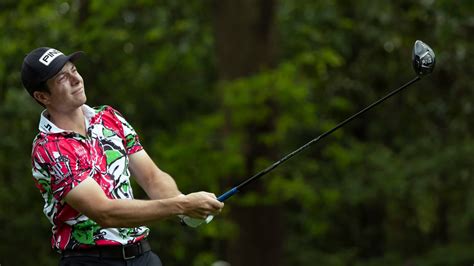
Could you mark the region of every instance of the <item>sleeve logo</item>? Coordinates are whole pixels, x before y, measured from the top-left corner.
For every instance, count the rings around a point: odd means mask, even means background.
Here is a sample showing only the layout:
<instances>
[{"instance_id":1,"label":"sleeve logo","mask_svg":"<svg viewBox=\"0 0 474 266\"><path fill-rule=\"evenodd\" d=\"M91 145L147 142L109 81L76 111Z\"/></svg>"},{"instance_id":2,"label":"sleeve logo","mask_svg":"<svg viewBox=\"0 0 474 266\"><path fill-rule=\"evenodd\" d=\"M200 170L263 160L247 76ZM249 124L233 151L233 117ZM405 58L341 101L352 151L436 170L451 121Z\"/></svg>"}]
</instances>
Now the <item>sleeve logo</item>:
<instances>
[{"instance_id":1,"label":"sleeve logo","mask_svg":"<svg viewBox=\"0 0 474 266\"><path fill-rule=\"evenodd\" d=\"M55 159L55 162L53 166L52 164L52 169L56 178L54 182L55 182L56 185L66 178L68 178L72 176L72 172L70 166L69 160L66 156L62 155L61 155Z\"/></svg>"}]
</instances>

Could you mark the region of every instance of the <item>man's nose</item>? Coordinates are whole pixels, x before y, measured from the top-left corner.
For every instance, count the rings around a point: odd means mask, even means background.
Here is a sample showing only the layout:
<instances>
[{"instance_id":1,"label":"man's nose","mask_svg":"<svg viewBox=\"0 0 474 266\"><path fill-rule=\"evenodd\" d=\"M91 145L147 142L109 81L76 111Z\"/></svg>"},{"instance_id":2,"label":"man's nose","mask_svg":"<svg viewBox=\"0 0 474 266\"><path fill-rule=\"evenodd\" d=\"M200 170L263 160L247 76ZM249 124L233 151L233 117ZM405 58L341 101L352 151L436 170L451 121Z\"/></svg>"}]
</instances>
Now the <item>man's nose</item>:
<instances>
[{"instance_id":1,"label":"man's nose","mask_svg":"<svg viewBox=\"0 0 474 266\"><path fill-rule=\"evenodd\" d=\"M76 84L80 82L80 79L77 73L70 73L70 78L71 84Z\"/></svg>"}]
</instances>

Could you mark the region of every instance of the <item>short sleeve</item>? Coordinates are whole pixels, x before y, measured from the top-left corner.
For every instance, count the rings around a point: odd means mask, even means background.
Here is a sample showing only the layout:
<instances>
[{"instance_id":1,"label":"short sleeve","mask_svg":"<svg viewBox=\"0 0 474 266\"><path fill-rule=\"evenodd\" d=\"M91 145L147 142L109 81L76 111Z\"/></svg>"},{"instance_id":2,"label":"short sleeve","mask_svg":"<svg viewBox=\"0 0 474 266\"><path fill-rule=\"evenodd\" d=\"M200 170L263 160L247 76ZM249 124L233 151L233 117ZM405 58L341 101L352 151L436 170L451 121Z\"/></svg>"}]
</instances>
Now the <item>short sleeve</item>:
<instances>
[{"instance_id":1,"label":"short sleeve","mask_svg":"<svg viewBox=\"0 0 474 266\"><path fill-rule=\"evenodd\" d=\"M83 152L83 148L73 142L67 143L56 142L45 146L38 146L33 149L32 160L32 172L36 185L44 195L49 197L53 196L57 201L62 201L70 191L88 177L92 175L92 167L89 156L85 156L85 152Z\"/></svg>"},{"instance_id":2,"label":"short sleeve","mask_svg":"<svg viewBox=\"0 0 474 266\"><path fill-rule=\"evenodd\" d=\"M121 113L114 109L113 110L115 115L122 125L125 141L127 155L130 155L139 151L143 149L143 148L139 140L139 139L138 135L134 129L121 114Z\"/></svg>"}]
</instances>

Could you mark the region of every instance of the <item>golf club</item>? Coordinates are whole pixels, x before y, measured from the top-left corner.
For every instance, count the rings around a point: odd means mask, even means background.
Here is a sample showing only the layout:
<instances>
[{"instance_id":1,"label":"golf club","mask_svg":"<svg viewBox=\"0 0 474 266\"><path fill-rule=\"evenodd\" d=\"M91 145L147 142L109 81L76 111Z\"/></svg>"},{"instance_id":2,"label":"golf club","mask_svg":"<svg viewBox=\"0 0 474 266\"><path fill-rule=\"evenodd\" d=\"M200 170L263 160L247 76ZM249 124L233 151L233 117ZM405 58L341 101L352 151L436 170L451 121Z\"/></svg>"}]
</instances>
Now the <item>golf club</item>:
<instances>
[{"instance_id":1,"label":"golf club","mask_svg":"<svg viewBox=\"0 0 474 266\"><path fill-rule=\"evenodd\" d=\"M311 145L321 140L346 124L384 101L394 95L421 79L422 76L429 74L432 72L435 66L435 53L428 45L419 40L417 40L414 45L412 55L412 62L414 70L417 76L405 84L389 93L385 96L378 100L341 122L333 128L325 132L282 158L253 176L245 180L236 186L228 190L217 198L219 201L223 202L238 192L243 190L247 186L259 178L265 175L283 163L302 151L306 149ZM185 216L181 216L182 222L183 223L191 227L196 227L204 222L209 223L213 218L213 216L208 216L205 220L192 218Z\"/></svg>"}]
</instances>

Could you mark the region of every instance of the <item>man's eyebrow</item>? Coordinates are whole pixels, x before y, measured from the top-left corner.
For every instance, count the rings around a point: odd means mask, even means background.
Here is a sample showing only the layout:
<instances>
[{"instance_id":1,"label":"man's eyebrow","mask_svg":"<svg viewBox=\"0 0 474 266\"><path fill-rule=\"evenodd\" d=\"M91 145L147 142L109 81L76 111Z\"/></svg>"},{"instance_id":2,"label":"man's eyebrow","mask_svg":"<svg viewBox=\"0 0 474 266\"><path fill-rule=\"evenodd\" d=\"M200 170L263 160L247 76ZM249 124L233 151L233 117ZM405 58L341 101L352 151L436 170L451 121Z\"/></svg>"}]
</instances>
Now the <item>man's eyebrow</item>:
<instances>
[{"instance_id":1,"label":"man's eyebrow","mask_svg":"<svg viewBox=\"0 0 474 266\"><path fill-rule=\"evenodd\" d=\"M66 71L63 70L59 71L54 77L53 75L53 79L55 79L60 75L66 73L64 72Z\"/></svg>"},{"instance_id":2,"label":"man's eyebrow","mask_svg":"<svg viewBox=\"0 0 474 266\"><path fill-rule=\"evenodd\" d=\"M51 78L55 79L60 75L65 73L67 71L63 70L60 70L56 75ZM72 66L68 69L72 69L75 68L75 65L73 64L70 65Z\"/></svg>"}]
</instances>

